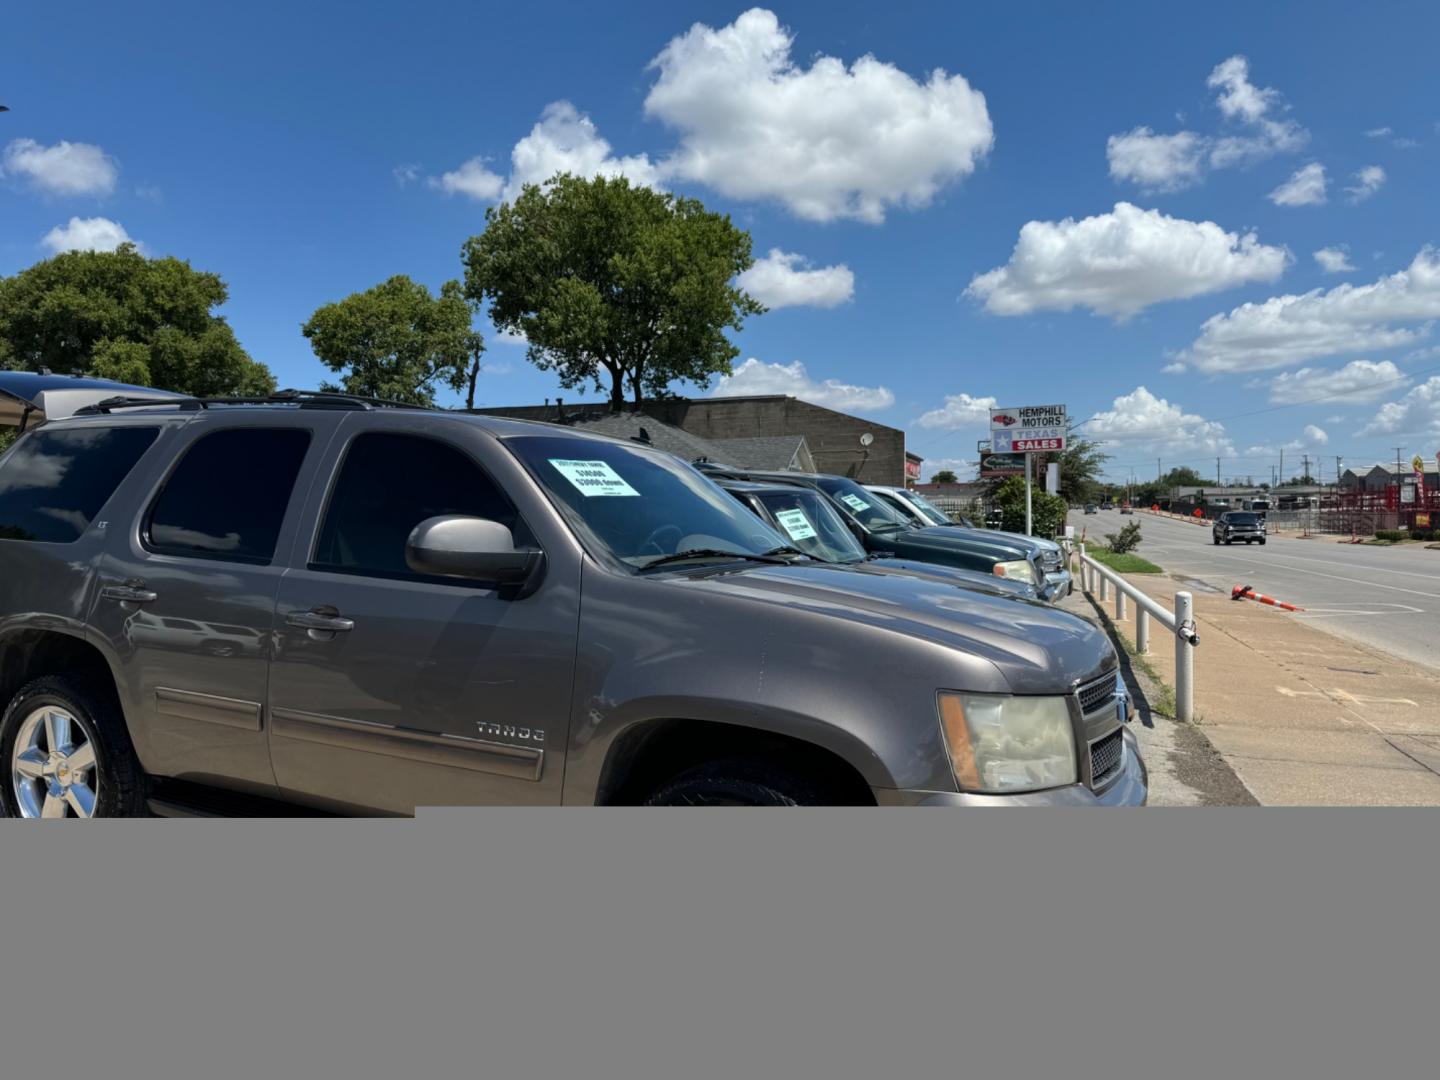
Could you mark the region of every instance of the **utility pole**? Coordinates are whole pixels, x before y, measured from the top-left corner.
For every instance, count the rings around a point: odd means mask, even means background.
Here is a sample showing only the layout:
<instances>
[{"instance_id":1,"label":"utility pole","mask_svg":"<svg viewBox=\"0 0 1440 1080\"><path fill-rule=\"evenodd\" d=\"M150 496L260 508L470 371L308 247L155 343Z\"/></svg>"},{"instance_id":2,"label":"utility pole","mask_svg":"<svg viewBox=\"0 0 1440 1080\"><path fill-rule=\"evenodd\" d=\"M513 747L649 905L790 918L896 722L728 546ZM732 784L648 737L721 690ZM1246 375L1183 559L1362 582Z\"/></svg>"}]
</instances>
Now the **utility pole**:
<instances>
[{"instance_id":1,"label":"utility pole","mask_svg":"<svg viewBox=\"0 0 1440 1080\"><path fill-rule=\"evenodd\" d=\"M1307 452L1302 457L1302 464L1303 468L1302 475L1302 480L1308 482L1313 479L1310 475L1309 468L1309 462L1310 458Z\"/></svg>"},{"instance_id":2,"label":"utility pole","mask_svg":"<svg viewBox=\"0 0 1440 1080\"><path fill-rule=\"evenodd\" d=\"M1343 457L1338 455L1336 457L1336 479L1335 483L1337 488L1340 486L1343 467Z\"/></svg>"},{"instance_id":3,"label":"utility pole","mask_svg":"<svg viewBox=\"0 0 1440 1080\"><path fill-rule=\"evenodd\" d=\"M1280 451L1279 470L1279 480L1277 486L1282 486L1285 482L1283 458L1284 460L1284 451L1282 447Z\"/></svg>"},{"instance_id":4,"label":"utility pole","mask_svg":"<svg viewBox=\"0 0 1440 1080\"><path fill-rule=\"evenodd\" d=\"M1161 459L1157 457L1157 483L1162 480Z\"/></svg>"},{"instance_id":5,"label":"utility pole","mask_svg":"<svg viewBox=\"0 0 1440 1080\"><path fill-rule=\"evenodd\" d=\"M1217 461L1217 470L1216 474L1217 478L1217 486L1223 486L1221 480L1221 458L1217 456L1216 463Z\"/></svg>"}]
</instances>

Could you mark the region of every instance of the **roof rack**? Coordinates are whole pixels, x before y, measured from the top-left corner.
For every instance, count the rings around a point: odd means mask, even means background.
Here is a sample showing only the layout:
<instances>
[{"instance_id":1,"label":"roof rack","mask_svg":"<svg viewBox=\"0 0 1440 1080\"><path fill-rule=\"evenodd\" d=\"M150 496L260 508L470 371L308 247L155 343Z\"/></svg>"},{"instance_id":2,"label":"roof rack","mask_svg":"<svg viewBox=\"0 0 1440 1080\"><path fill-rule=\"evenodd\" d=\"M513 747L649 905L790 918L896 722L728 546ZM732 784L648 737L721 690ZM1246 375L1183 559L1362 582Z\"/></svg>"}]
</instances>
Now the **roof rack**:
<instances>
[{"instance_id":1,"label":"roof rack","mask_svg":"<svg viewBox=\"0 0 1440 1080\"><path fill-rule=\"evenodd\" d=\"M77 410L75 415L107 414L120 409L169 406L185 411L203 410L215 406L254 405L294 405L301 408L355 410L369 411L378 408L398 408L424 411L424 407L394 400L326 391L306 391L287 389L269 395L245 397L196 397L156 398L122 395L109 398Z\"/></svg>"}]
</instances>

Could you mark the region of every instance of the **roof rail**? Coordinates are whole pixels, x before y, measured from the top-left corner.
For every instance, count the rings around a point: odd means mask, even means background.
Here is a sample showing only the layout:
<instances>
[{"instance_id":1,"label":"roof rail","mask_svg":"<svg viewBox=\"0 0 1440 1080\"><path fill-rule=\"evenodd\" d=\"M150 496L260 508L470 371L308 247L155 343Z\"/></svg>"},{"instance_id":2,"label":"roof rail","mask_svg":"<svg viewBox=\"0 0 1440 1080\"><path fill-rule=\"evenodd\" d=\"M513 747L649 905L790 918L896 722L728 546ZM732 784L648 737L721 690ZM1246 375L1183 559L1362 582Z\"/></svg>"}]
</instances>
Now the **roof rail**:
<instances>
[{"instance_id":1,"label":"roof rail","mask_svg":"<svg viewBox=\"0 0 1440 1080\"><path fill-rule=\"evenodd\" d=\"M74 415L107 414L118 409L171 406L184 411L204 410L214 406L251 405L294 405L302 408L356 410L369 410L377 408L392 408L424 410L423 406L393 400L325 391L307 391L288 389L267 395L244 397L180 397L172 398L128 396L115 396L77 410Z\"/></svg>"}]
</instances>

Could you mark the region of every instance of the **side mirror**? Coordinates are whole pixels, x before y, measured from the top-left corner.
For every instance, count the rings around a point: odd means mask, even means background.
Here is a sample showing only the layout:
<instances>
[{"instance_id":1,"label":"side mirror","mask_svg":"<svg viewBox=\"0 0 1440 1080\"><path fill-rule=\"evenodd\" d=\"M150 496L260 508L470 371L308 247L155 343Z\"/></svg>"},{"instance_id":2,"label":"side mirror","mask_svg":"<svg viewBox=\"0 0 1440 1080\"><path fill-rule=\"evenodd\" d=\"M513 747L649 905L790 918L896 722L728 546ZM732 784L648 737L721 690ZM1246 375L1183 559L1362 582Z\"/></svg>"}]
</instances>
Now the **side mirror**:
<instances>
[{"instance_id":1,"label":"side mirror","mask_svg":"<svg viewBox=\"0 0 1440 1080\"><path fill-rule=\"evenodd\" d=\"M426 575L454 577L512 585L524 582L534 574L543 561L543 553L537 550L516 550L510 529L489 519L454 515L428 518L413 529L406 543L406 562L412 571Z\"/></svg>"}]
</instances>

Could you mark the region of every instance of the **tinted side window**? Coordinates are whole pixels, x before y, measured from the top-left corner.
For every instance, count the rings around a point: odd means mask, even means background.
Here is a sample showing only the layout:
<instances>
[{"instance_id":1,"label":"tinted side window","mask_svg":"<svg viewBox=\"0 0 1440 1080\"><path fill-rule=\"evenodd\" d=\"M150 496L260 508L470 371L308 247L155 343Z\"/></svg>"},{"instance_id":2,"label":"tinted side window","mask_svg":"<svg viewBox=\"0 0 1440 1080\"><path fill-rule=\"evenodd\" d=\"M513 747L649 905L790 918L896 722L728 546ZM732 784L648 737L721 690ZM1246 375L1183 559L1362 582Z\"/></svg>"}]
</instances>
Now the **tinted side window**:
<instances>
[{"instance_id":1,"label":"tinted side window","mask_svg":"<svg viewBox=\"0 0 1440 1080\"><path fill-rule=\"evenodd\" d=\"M405 544L414 527L428 518L446 515L464 515L494 520L512 529L517 547L534 544L506 496L466 454L444 443L422 437L383 433L359 435L349 447L327 509L312 563L313 568L386 577L415 577L405 561Z\"/></svg>"},{"instance_id":2,"label":"tinted side window","mask_svg":"<svg viewBox=\"0 0 1440 1080\"><path fill-rule=\"evenodd\" d=\"M124 427L112 428L45 429L34 432L16 446L0 469L0 539L61 543L75 542L90 526L96 516L159 434L156 428Z\"/></svg>"},{"instance_id":3,"label":"tinted side window","mask_svg":"<svg viewBox=\"0 0 1440 1080\"><path fill-rule=\"evenodd\" d=\"M201 438L188 450L156 499L146 530L147 545L154 551L176 555L266 564L273 558L285 512L311 437L307 430L243 428L212 433Z\"/></svg>"}]
</instances>

